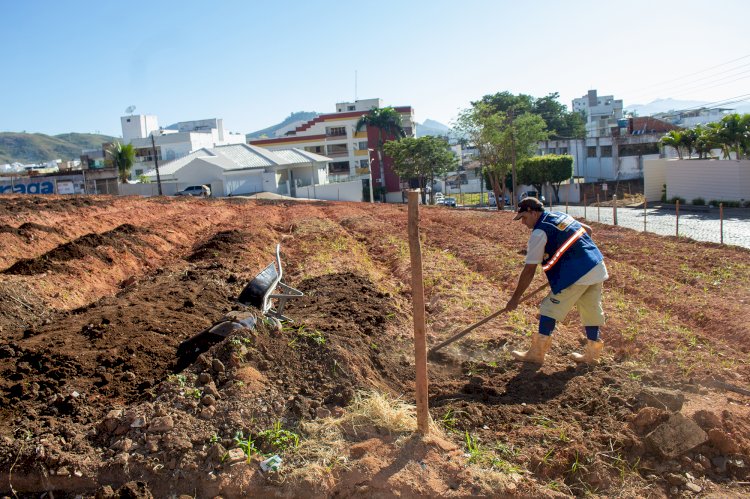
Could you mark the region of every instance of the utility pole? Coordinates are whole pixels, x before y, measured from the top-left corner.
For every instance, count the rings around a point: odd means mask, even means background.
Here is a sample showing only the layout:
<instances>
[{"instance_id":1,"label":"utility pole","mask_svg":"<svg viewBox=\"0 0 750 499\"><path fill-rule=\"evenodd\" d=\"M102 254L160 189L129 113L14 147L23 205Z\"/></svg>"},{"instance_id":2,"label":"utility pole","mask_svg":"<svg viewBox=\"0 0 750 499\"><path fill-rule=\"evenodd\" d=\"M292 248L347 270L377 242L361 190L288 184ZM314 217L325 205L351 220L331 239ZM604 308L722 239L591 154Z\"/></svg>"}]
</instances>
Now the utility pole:
<instances>
[{"instance_id":1,"label":"utility pole","mask_svg":"<svg viewBox=\"0 0 750 499\"><path fill-rule=\"evenodd\" d=\"M157 178L158 192L159 196L163 195L161 182L158 164L158 159L156 150L155 145L155 139L152 131L151 135L152 147L152 153L154 157L155 166Z\"/></svg>"},{"instance_id":2,"label":"utility pole","mask_svg":"<svg viewBox=\"0 0 750 499\"><path fill-rule=\"evenodd\" d=\"M514 110L511 108L509 112L510 120L511 144L511 151L512 173L512 190L513 188L512 197L513 197L512 202L513 207L517 206L517 174L516 161L515 138L514 127L513 123L514 117ZM498 205L499 205L499 200L496 200Z\"/></svg>"}]
</instances>

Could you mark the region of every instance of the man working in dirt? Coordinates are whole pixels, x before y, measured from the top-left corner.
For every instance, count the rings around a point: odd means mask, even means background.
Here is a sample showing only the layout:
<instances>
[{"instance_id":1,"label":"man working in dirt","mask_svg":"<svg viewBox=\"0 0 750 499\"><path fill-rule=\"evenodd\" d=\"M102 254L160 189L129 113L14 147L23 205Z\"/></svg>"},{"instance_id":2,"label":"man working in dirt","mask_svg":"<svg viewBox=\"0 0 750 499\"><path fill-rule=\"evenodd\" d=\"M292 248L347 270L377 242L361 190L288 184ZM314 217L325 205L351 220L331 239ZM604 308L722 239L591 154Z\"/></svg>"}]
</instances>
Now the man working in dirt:
<instances>
[{"instance_id":1,"label":"man working in dirt","mask_svg":"<svg viewBox=\"0 0 750 499\"><path fill-rule=\"evenodd\" d=\"M602 254L591 239L592 228L564 213L545 211L544 206L538 199L530 197L520 201L514 220L519 220L532 231L528 244L525 265L521 273L515 290L506 307L508 311L516 309L523 294L533 279L537 265L541 264L552 290L541 303L538 334L533 335L531 348L527 352L513 351L512 355L517 359L526 362L543 363L545 355L551 345L551 336L557 321L563 320L569 311L576 305L588 339L584 354L572 353L571 358L578 363L597 364L604 344L599 338L599 327L605 323L601 302L602 294L602 284L608 277Z\"/></svg>"}]
</instances>

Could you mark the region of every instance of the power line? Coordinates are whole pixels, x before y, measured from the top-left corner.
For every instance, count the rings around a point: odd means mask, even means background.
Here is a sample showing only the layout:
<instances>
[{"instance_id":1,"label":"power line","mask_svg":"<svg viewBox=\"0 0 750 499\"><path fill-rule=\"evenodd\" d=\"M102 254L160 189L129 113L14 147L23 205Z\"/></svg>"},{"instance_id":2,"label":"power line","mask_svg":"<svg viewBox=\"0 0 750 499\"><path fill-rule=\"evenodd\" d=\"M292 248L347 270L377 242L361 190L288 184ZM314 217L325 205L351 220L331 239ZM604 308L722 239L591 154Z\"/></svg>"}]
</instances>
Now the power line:
<instances>
[{"instance_id":1,"label":"power line","mask_svg":"<svg viewBox=\"0 0 750 499\"><path fill-rule=\"evenodd\" d=\"M660 86L684 79L698 74L704 73L713 69L730 64L737 61L745 59L750 58L750 54L713 66L702 70L685 75L658 83L654 84L644 87L635 94L640 96L642 91L650 90L651 88Z\"/></svg>"},{"instance_id":2,"label":"power line","mask_svg":"<svg viewBox=\"0 0 750 499\"><path fill-rule=\"evenodd\" d=\"M723 79L730 78L742 74L749 72L750 70L742 71L737 73L731 74L721 77L720 75L742 69L746 67L750 67L750 63L748 63L729 70L720 72L707 76L688 81L677 85L673 86L671 90L685 86L690 85L703 80L711 80L716 78ZM712 83L711 81L706 83Z\"/></svg>"},{"instance_id":3,"label":"power line","mask_svg":"<svg viewBox=\"0 0 750 499\"><path fill-rule=\"evenodd\" d=\"M750 78L750 75L737 78L733 79L727 81L726 78L732 78L741 74L750 73L750 70L744 72L733 75L711 82L706 82L710 85L699 85L695 87L690 87L686 89L675 91L677 92L669 92L675 95L683 94L687 92L693 92L713 88L735 82L741 80L745 79Z\"/></svg>"}]
</instances>

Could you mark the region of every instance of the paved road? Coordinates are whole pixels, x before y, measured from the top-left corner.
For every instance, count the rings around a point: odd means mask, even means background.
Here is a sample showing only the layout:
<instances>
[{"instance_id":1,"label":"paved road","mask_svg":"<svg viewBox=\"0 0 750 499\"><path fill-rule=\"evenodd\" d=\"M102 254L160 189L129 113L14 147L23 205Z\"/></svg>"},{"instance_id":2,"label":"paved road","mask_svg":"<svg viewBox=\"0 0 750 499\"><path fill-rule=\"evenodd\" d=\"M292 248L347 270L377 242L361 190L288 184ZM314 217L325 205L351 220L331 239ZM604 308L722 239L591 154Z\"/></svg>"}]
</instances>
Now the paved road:
<instances>
[{"instance_id":1,"label":"paved road","mask_svg":"<svg viewBox=\"0 0 750 499\"><path fill-rule=\"evenodd\" d=\"M720 243L720 229L719 210L713 208L707 212L693 212L681 209L679 220L679 235L697 240ZM750 211L746 209L724 209L723 239L724 244L730 244L750 248ZM666 209L648 209L646 216L646 230L661 235L675 235L676 219L674 210ZM619 207L617 211L618 225L629 228L642 231L644 219L644 210ZM586 218L591 221L598 221L609 224L613 224L613 209L609 207L601 207L598 214L596 207L586 207ZM572 216L582 218L584 214L584 206L569 206L568 211ZM552 207L558 211L565 211L565 205Z\"/></svg>"}]
</instances>

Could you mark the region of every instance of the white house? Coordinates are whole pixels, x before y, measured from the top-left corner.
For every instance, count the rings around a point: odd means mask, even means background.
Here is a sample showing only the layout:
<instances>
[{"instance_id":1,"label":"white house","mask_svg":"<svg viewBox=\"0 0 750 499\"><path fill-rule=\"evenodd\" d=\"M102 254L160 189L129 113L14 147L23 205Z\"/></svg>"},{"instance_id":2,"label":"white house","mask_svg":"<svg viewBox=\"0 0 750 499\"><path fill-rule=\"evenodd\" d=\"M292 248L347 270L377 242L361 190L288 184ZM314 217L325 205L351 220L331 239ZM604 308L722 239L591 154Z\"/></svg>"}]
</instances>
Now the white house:
<instances>
[{"instance_id":1,"label":"white house","mask_svg":"<svg viewBox=\"0 0 750 499\"><path fill-rule=\"evenodd\" d=\"M159 165L159 176L162 183L171 187L164 191L167 195L190 185L211 184L212 196L224 196L247 195L262 192L268 192L295 197L299 197L298 189L328 184L326 165L330 158L299 149L292 149L273 151L246 144L235 144L210 148L202 148L176 160ZM157 171L153 169L143 173L151 183L157 182ZM359 194L361 201L361 188Z\"/></svg>"},{"instance_id":2,"label":"white house","mask_svg":"<svg viewBox=\"0 0 750 499\"><path fill-rule=\"evenodd\" d=\"M121 117L121 123L124 142L134 146L136 154L135 162L131 171L131 178L135 179L154 167L154 148L156 152L156 159L160 162L168 162L185 156L192 152L202 148L211 148L224 145L245 143L244 134L224 130L223 120L215 118L200 120L180 122L161 129L158 125L158 118L153 115L131 115Z\"/></svg>"}]
</instances>

